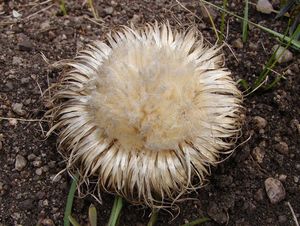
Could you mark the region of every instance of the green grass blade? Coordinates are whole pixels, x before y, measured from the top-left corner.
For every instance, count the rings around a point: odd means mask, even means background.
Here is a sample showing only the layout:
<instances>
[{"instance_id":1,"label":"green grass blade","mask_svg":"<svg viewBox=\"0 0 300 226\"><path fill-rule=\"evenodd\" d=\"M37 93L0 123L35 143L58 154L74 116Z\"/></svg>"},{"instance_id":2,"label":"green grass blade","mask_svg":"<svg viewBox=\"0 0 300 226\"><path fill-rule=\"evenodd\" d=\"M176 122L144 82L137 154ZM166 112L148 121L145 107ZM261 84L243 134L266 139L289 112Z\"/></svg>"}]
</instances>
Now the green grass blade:
<instances>
[{"instance_id":1,"label":"green grass blade","mask_svg":"<svg viewBox=\"0 0 300 226\"><path fill-rule=\"evenodd\" d=\"M274 52L268 62L263 71L255 82L254 86L253 90L254 89L260 85L260 84L266 77L271 70L276 64L285 51L291 44L291 41L299 31L300 33L300 25L298 25L298 26L292 37L283 50L277 58L276 55L279 48L279 45L278 47ZM275 84L279 82L282 77L281 75L274 80L267 89L268 89L272 88ZM288 32L288 29L287 30Z\"/></svg>"},{"instance_id":2,"label":"green grass blade","mask_svg":"<svg viewBox=\"0 0 300 226\"><path fill-rule=\"evenodd\" d=\"M264 31L269 33L274 36L287 42L291 42L291 43L295 48L300 49L300 41L296 40L277 32L263 26L252 22L248 20L247 19L247 23L257 27ZM200 1L213 7L221 11L223 11L230 15L231 15L243 21L245 20L244 18L223 8L213 4L205 0L200 0Z\"/></svg>"},{"instance_id":3,"label":"green grass blade","mask_svg":"<svg viewBox=\"0 0 300 226\"><path fill-rule=\"evenodd\" d=\"M71 216L73 202L76 189L77 185L77 177L76 175L73 179L69 192L67 199L67 201L64 216L64 226L70 226L69 216Z\"/></svg>"},{"instance_id":4,"label":"green grass blade","mask_svg":"<svg viewBox=\"0 0 300 226\"><path fill-rule=\"evenodd\" d=\"M248 82L247 81L243 79L240 79L236 82L239 84L245 89L243 90L248 90L249 88Z\"/></svg>"},{"instance_id":5,"label":"green grass blade","mask_svg":"<svg viewBox=\"0 0 300 226\"><path fill-rule=\"evenodd\" d=\"M200 218L196 220L183 225L181 226L194 226L202 224L208 221L210 221L210 218L204 217L202 218Z\"/></svg>"},{"instance_id":6,"label":"green grass blade","mask_svg":"<svg viewBox=\"0 0 300 226\"><path fill-rule=\"evenodd\" d=\"M148 226L154 226L155 225L157 221L158 213L159 210L157 209L153 209L150 220L149 221L147 225Z\"/></svg>"},{"instance_id":7,"label":"green grass blade","mask_svg":"<svg viewBox=\"0 0 300 226\"><path fill-rule=\"evenodd\" d=\"M95 19L99 19L97 18L99 17L97 12L94 7L93 0L88 0L88 4Z\"/></svg>"},{"instance_id":8,"label":"green grass blade","mask_svg":"<svg viewBox=\"0 0 300 226\"><path fill-rule=\"evenodd\" d=\"M90 226L97 226L97 211L94 205L92 203L89 208L89 220Z\"/></svg>"},{"instance_id":9,"label":"green grass blade","mask_svg":"<svg viewBox=\"0 0 300 226\"><path fill-rule=\"evenodd\" d=\"M70 215L69 214L68 218L72 225L75 226L80 226L80 225L75 218Z\"/></svg>"},{"instance_id":10,"label":"green grass blade","mask_svg":"<svg viewBox=\"0 0 300 226\"><path fill-rule=\"evenodd\" d=\"M108 224L108 226L116 226L121 210L123 206L123 200L120 196L116 196L114 202L112 210Z\"/></svg>"},{"instance_id":11,"label":"green grass blade","mask_svg":"<svg viewBox=\"0 0 300 226\"><path fill-rule=\"evenodd\" d=\"M244 43L247 41L248 33L248 21L249 5L248 0L245 0L244 16L243 22L242 33L242 39Z\"/></svg>"},{"instance_id":12,"label":"green grass blade","mask_svg":"<svg viewBox=\"0 0 300 226\"><path fill-rule=\"evenodd\" d=\"M60 3L60 9L64 16L68 15L67 14L65 3L65 0L61 0Z\"/></svg>"},{"instance_id":13,"label":"green grass blade","mask_svg":"<svg viewBox=\"0 0 300 226\"><path fill-rule=\"evenodd\" d=\"M217 30L213 19L209 11L204 4L203 7L206 12L206 14L207 14L211 24L214 32L217 38L217 41L221 40L220 39L219 34Z\"/></svg>"}]
</instances>

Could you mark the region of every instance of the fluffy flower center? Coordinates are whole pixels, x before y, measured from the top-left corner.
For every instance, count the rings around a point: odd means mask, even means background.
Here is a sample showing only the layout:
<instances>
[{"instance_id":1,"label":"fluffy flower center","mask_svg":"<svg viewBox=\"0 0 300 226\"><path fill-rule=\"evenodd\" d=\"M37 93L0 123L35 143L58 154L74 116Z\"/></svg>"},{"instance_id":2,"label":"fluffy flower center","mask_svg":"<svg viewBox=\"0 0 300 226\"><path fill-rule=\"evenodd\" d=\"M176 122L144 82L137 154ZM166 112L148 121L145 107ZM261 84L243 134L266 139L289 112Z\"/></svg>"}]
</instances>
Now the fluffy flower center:
<instances>
[{"instance_id":1,"label":"fluffy flower center","mask_svg":"<svg viewBox=\"0 0 300 226\"><path fill-rule=\"evenodd\" d=\"M156 151L165 150L172 150L178 148L178 144L186 140L191 140L196 135L199 128L194 121L201 120L200 108L197 105L197 97L201 91L201 85L199 81L199 75L196 71L196 64L187 59L186 53L166 45L159 46L150 40L146 43L138 42L133 43L129 42L119 44L104 61L95 79L96 88L92 92L91 97L91 104L98 126L108 138L117 140L122 147L128 150L152 150Z\"/></svg>"}]
</instances>

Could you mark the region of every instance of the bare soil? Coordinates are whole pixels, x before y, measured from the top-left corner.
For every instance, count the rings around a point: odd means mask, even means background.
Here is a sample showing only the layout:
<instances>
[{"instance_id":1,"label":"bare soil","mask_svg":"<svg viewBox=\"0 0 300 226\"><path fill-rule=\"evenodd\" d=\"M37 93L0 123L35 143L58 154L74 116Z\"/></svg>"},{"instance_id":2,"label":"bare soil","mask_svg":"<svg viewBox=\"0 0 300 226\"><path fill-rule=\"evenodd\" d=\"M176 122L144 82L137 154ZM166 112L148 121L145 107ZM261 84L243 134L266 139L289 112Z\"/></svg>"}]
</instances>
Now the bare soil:
<instances>
[{"instance_id":1,"label":"bare soil","mask_svg":"<svg viewBox=\"0 0 300 226\"><path fill-rule=\"evenodd\" d=\"M194 25L200 30L207 41L215 44L216 38L208 19L204 17L198 1L181 1L181 5L175 1L158 0L154 1L122 0L94 0L96 9L102 21L95 22L93 15L83 1L67 1L67 15L63 16L56 1L14 1L4 0L0 5L0 118L0 168L0 226L21 225L25 226L36 225L38 221L43 225L63 225L63 214L70 185L70 178L65 172L54 178L57 173L64 169L65 164L56 149L56 135L46 139L45 134L49 128L47 122L34 121L41 118L50 106L47 98L52 94L45 90L57 81L61 70L51 67L52 63L64 59L73 58L80 49L93 40L104 39L107 32L121 25L135 24L139 26L149 22L169 20L172 25L179 28L186 28ZM209 226L226 224L239 226L258 225L295 225L291 211L287 205L289 201L298 219L300 215L300 106L299 102L300 90L299 53L291 49L293 57L290 61L275 67L276 72L285 74L285 79L281 80L273 89L265 92L259 91L245 98L246 119L243 128L243 134L237 143L242 143L250 137L249 141L237 147L235 154L213 169L207 185L189 196L194 200L188 200L180 204L180 213L175 218L165 210L159 213L157 225L180 225L200 217L210 216L211 221L203 224ZM272 47L279 42L268 34L254 27L250 26L249 39L242 47L235 44L241 36L241 23L234 18L227 16L228 30L224 52L227 66L232 72L236 80L243 78L251 84L261 71L264 64L272 54ZM87 225L87 215L89 204L94 203L98 211L99 225L105 225L108 220L114 197L103 193L103 204L99 204L91 196L83 199L75 198L73 214L83 225ZM120 220L120 225L135 226L147 225L149 219L150 209L125 204ZM249 19L279 32L284 32L287 25L286 18L275 20L275 14L265 15L258 13L251 4ZM280 180L286 192L284 200L272 205L266 194L264 182L270 177ZM229 10L241 15L243 14L243 0L232 0L229 5ZM215 13L215 24L220 27L220 15ZM274 79L276 73L272 72L269 79ZM47 64L43 58L42 54L49 60ZM222 1L211 1L220 5ZM32 119L27 121L19 119Z\"/></svg>"}]
</instances>

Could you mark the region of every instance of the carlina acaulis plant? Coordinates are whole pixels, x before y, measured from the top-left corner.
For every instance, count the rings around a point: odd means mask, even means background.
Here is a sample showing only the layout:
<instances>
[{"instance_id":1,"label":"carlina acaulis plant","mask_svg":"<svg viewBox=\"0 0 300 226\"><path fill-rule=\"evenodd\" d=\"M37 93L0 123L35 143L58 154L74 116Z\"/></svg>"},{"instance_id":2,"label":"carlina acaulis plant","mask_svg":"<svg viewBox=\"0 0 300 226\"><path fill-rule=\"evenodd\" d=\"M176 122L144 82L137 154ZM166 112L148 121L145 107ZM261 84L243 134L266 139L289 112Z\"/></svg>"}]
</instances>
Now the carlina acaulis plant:
<instances>
[{"instance_id":1,"label":"carlina acaulis plant","mask_svg":"<svg viewBox=\"0 0 300 226\"><path fill-rule=\"evenodd\" d=\"M53 125L50 131L59 130L59 148L67 160L67 168L71 174L79 173L79 184L89 185L96 178L96 187L101 191L105 191L120 195L132 203L149 205L151 208L169 205L179 199L180 196L202 185L205 181L205 176L210 172L209 168L222 160L222 154L232 153L233 145L239 133L241 124L241 108L242 96L231 76L231 72L224 67L224 57L220 52L220 47L215 46L211 47L205 43L200 33L192 28L185 31L173 29L167 22L150 24L138 29L124 26L119 30L107 35L106 41L95 41L84 50L80 51L74 59L66 63L70 69L62 75L53 97L54 105L52 111Z\"/></svg>"}]
</instances>

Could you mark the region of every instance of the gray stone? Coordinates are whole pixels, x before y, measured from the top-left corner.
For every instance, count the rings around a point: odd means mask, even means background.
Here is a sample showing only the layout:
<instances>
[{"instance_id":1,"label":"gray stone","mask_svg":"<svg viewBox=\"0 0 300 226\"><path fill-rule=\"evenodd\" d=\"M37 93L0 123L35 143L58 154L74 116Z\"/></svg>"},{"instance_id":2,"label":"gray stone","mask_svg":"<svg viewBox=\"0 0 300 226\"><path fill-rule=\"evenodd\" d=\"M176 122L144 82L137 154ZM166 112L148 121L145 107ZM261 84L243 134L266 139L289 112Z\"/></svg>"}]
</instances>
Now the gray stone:
<instances>
[{"instance_id":1,"label":"gray stone","mask_svg":"<svg viewBox=\"0 0 300 226\"><path fill-rule=\"evenodd\" d=\"M43 172L42 168L37 168L39 169L36 169L35 173L40 176L40 174L41 176Z\"/></svg>"},{"instance_id":2,"label":"gray stone","mask_svg":"<svg viewBox=\"0 0 300 226\"><path fill-rule=\"evenodd\" d=\"M19 171L22 171L25 167L27 163L27 161L23 156L18 154L16 157L15 165L15 169Z\"/></svg>"},{"instance_id":3,"label":"gray stone","mask_svg":"<svg viewBox=\"0 0 300 226\"><path fill-rule=\"evenodd\" d=\"M20 57L14 56L12 62L13 65L20 65L22 63L23 59Z\"/></svg>"},{"instance_id":4,"label":"gray stone","mask_svg":"<svg viewBox=\"0 0 300 226\"><path fill-rule=\"evenodd\" d=\"M265 14L269 14L273 12L274 10L272 4L267 0L258 0L257 4L256 5L256 10Z\"/></svg>"},{"instance_id":5,"label":"gray stone","mask_svg":"<svg viewBox=\"0 0 300 226\"><path fill-rule=\"evenodd\" d=\"M265 189L269 199L272 204L275 204L285 199L286 193L286 192L282 184L279 180L270 177L265 180Z\"/></svg>"},{"instance_id":6,"label":"gray stone","mask_svg":"<svg viewBox=\"0 0 300 226\"><path fill-rule=\"evenodd\" d=\"M23 105L22 103L14 103L13 105L12 103L12 108L13 112L20 116L24 116L26 113L26 111L22 109Z\"/></svg>"},{"instance_id":7,"label":"gray stone","mask_svg":"<svg viewBox=\"0 0 300 226\"><path fill-rule=\"evenodd\" d=\"M104 7L104 11L107 15L111 15L112 14L114 10L113 7L106 7L105 9Z\"/></svg>"}]
</instances>

